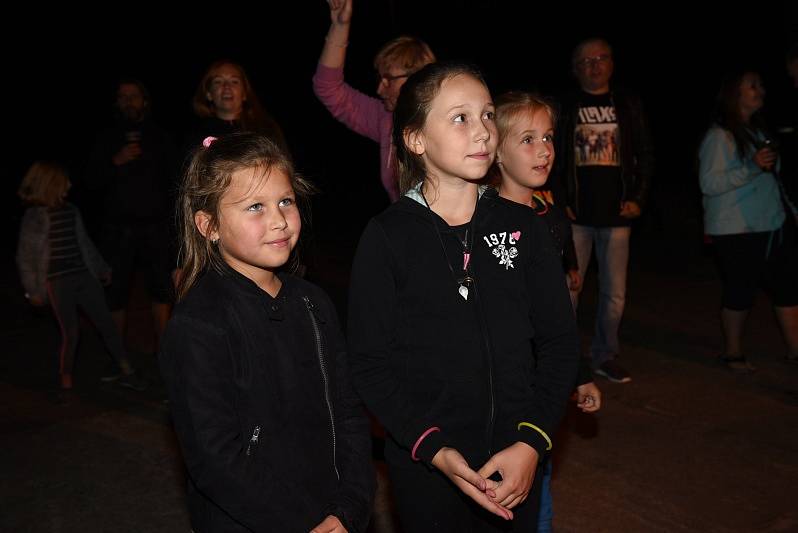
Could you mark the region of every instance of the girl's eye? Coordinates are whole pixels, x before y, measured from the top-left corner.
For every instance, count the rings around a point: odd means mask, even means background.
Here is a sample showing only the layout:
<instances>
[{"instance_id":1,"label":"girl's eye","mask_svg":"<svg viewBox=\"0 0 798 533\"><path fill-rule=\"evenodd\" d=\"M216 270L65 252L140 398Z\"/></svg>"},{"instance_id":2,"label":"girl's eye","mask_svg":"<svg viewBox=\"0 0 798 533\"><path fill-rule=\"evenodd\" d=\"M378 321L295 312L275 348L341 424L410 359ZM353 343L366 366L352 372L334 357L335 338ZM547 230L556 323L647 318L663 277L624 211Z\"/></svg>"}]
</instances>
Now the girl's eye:
<instances>
[{"instance_id":1,"label":"girl's eye","mask_svg":"<svg viewBox=\"0 0 798 533\"><path fill-rule=\"evenodd\" d=\"M258 212L262 211L263 207L263 203L255 203L247 208L248 211Z\"/></svg>"},{"instance_id":2,"label":"girl's eye","mask_svg":"<svg viewBox=\"0 0 798 533\"><path fill-rule=\"evenodd\" d=\"M523 138L521 142L523 144L528 144L532 143L533 139L531 136L527 136Z\"/></svg>"},{"instance_id":3,"label":"girl's eye","mask_svg":"<svg viewBox=\"0 0 798 533\"><path fill-rule=\"evenodd\" d=\"M284 198L284 199L280 201L279 206L282 207L289 207L295 204L294 199L289 197L290 198Z\"/></svg>"},{"instance_id":4,"label":"girl's eye","mask_svg":"<svg viewBox=\"0 0 798 533\"><path fill-rule=\"evenodd\" d=\"M484 118L486 120L490 120L490 121L494 120L495 114L493 111L487 111L486 113L485 111Z\"/></svg>"},{"instance_id":5,"label":"girl's eye","mask_svg":"<svg viewBox=\"0 0 798 533\"><path fill-rule=\"evenodd\" d=\"M542 139L543 141L549 143L553 142L553 134L546 134L548 135L544 135Z\"/></svg>"},{"instance_id":6,"label":"girl's eye","mask_svg":"<svg viewBox=\"0 0 798 533\"><path fill-rule=\"evenodd\" d=\"M464 123L466 119L465 114L458 114L453 117L453 122L458 123Z\"/></svg>"}]
</instances>

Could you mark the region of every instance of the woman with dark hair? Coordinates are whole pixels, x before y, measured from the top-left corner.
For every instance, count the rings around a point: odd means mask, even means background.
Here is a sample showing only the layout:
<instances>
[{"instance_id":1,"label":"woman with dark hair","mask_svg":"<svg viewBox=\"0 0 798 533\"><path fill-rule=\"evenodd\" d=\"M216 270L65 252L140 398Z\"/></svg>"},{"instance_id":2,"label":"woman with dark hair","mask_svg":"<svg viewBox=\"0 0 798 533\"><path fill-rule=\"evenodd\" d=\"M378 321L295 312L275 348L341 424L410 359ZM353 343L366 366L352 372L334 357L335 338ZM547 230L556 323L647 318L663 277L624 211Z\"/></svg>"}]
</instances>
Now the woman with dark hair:
<instances>
[{"instance_id":1,"label":"woman with dark hair","mask_svg":"<svg viewBox=\"0 0 798 533\"><path fill-rule=\"evenodd\" d=\"M710 235L715 246L723 284L721 320L725 346L720 358L733 371L745 373L755 370L744 355L742 348L742 332L758 286L762 284L769 293L788 348L788 359L798 360L798 255L796 247L794 218L798 211L785 195L777 176L779 162L760 112L764 102L765 91L760 76L755 71L743 70L723 80L718 96L715 122L706 133L699 151L699 178L703 197L705 233Z\"/></svg>"}]
</instances>

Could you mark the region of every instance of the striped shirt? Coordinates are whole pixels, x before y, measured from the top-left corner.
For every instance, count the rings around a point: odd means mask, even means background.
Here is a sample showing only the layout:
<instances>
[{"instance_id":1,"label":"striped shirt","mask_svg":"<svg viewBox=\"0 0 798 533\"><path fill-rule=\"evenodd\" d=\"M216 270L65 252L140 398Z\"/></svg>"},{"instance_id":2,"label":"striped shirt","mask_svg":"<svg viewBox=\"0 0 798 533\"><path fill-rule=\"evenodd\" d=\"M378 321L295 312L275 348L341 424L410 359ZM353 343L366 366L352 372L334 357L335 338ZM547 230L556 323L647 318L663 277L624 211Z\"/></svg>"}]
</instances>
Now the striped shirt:
<instances>
[{"instance_id":1,"label":"striped shirt","mask_svg":"<svg viewBox=\"0 0 798 533\"><path fill-rule=\"evenodd\" d=\"M49 208L48 213L50 218L49 241L50 254L47 278L50 279L67 274L82 271L87 269L82 256L77 237L76 228L77 210L69 204L57 207Z\"/></svg>"}]
</instances>

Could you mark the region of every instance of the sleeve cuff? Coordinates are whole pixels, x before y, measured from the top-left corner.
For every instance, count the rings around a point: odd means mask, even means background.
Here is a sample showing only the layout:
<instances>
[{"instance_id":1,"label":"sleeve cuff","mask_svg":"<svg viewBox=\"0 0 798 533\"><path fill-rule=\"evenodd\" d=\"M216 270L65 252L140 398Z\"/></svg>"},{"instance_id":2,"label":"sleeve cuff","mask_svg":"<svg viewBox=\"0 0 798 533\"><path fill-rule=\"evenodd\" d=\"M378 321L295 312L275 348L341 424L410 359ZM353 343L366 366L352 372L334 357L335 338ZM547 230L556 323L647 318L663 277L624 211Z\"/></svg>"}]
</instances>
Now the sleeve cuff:
<instances>
[{"instance_id":1,"label":"sleeve cuff","mask_svg":"<svg viewBox=\"0 0 798 533\"><path fill-rule=\"evenodd\" d=\"M538 452L540 459L543 459L546 454L552 449L552 442L546 433L541 429L533 424L526 422L521 422L518 426L518 440L527 444L533 448Z\"/></svg>"},{"instance_id":2,"label":"sleeve cuff","mask_svg":"<svg viewBox=\"0 0 798 533\"><path fill-rule=\"evenodd\" d=\"M418 444L415 448L414 459L430 464L432 460L441 448L445 446L445 438L441 430L437 430L426 435Z\"/></svg>"}]
</instances>

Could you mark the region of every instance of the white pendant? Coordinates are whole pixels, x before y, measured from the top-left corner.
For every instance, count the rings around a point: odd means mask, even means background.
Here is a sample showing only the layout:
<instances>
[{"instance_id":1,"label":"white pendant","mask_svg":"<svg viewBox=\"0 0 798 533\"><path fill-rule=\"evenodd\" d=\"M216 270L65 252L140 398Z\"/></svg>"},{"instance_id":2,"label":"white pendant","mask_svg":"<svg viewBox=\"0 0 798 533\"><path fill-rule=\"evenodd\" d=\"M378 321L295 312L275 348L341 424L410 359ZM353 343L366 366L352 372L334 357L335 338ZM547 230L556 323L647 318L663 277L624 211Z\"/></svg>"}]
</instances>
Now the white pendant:
<instances>
[{"instance_id":1,"label":"white pendant","mask_svg":"<svg viewBox=\"0 0 798 533\"><path fill-rule=\"evenodd\" d=\"M469 291L467 287L460 285L458 291L461 296L466 300L467 300Z\"/></svg>"}]
</instances>

